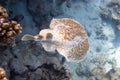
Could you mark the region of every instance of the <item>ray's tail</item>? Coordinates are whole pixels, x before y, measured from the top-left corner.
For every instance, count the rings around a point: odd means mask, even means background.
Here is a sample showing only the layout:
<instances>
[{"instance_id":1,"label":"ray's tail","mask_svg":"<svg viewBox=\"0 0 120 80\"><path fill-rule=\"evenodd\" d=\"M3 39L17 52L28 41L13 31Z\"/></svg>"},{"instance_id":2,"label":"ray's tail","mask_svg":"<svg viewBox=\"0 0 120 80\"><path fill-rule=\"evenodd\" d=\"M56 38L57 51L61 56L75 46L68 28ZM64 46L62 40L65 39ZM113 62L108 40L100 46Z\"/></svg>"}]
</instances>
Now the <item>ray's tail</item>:
<instances>
[{"instance_id":1,"label":"ray's tail","mask_svg":"<svg viewBox=\"0 0 120 80\"><path fill-rule=\"evenodd\" d=\"M20 39L23 41L34 40L34 36L30 35L31 34L27 34L25 35Z\"/></svg>"}]
</instances>

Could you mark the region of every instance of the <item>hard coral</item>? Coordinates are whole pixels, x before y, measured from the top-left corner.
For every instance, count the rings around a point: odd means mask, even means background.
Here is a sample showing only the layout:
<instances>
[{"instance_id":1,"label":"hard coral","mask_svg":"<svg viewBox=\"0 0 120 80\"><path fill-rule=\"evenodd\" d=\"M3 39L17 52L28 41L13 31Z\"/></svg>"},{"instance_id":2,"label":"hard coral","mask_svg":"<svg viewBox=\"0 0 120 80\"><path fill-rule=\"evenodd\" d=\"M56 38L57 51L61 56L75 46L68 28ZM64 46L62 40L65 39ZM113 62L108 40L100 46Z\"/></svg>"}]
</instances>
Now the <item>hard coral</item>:
<instances>
[{"instance_id":1,"label":"hard coral","mask_svg":"<svg viewBox=\"0 0 120 80\"><path fill-rule=\"evenodd\" d=\"M0 43L3 44L10 44L13 40L14 36L15 36L20 33L21 33L22 28L21 28L20 24L19 24L15 21L9 21L8 19L8 15L6 11L3 7L0 7Z\"/></svg>"},{"instance_id":2,"label":"hard coral","mask_svg":"<svg viewBox=\"0 0 120 80\"><path fill-rule=\"evenodd\" d=\"M8 18L8 15L6 9L1 6L0 7L0 18L3 17L4 18Z\"/></svg>"},{"instance_id":3,"label":"hard coral","mask_svg":"<svg viewBox=\"0 0 120 80\"><path fill-rule=\"evenodd\" d=\"M7 80L5 70L4 69L0 67L0 80Z\"/></svg>"}]
</instances>

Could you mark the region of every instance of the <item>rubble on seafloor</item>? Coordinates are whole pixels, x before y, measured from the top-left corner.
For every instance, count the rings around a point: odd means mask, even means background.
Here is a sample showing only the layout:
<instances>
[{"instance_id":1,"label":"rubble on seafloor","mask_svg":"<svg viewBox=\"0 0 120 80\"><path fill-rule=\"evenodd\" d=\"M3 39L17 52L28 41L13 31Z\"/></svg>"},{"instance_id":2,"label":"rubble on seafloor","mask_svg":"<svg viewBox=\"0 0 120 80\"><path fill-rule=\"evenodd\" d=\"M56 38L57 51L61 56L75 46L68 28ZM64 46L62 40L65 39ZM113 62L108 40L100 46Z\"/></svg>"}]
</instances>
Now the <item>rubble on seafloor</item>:
<instances>
[{"instance_id":1,"label":"rubble on seafloor","mask_svg":"<svg viewBox=\"0 0 120 80\"><path fill-rule=\"evenodd\" d=\"M120 7L119 9L120 3L120 1L118 0L111 0L111 1L105 4L101 4L100 8L100 12L101 16L115 20L119 22L120 20L120 15L119 17L120 11ZM101 0L104 2L105 2L105 0Z\"/></svg>"},{"instance_id":2,"label":"rubble on seafloor","mask_svg":"<svg viewBox=\"0 0 120 80\"><path fill-rule=\"evenodd\" d=\"M106 19L107 21L111 21L114 22L116 24L116 28L119 30L119 25L120 25L120 0L111 0L110 2L107 3L107 4L103 4L100 6L100 14L103 19ZM103 2L105 2L105 0L102 0ZM108 20L107 19L108 19Z\"/></svg>"},{"instance_id":3,"label":"rubble on seafloor","mask_svg":"<svg viewBox=\"0 0 120 80\"><path fill-rule=\"evenodd\" d=\"M82 72L84 71L80 72L77 72L77 69L76 72L79 77L81 75L82 76L84 80L119 80L120 78L119 79L120 73L120 68L116 67L111 67L113 68L108 71L106 71L106 70L102 65L98 65L95 67L90 71Z\"/></svg>"}]
</instances>

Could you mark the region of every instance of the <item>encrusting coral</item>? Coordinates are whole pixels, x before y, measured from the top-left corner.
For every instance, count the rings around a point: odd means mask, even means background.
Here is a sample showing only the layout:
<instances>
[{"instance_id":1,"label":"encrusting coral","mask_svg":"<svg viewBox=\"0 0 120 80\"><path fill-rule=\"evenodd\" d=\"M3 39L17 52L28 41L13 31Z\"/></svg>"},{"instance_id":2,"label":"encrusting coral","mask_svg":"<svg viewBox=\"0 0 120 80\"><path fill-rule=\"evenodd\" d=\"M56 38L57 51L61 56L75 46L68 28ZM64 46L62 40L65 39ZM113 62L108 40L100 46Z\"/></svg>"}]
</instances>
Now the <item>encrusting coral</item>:
<instances>
[{"instance_id":1,"label":"encrusting coral","mask_svg":"<svg viewBox=\"0 0 120 80\"><path fill-rule=\"evenodd\" d=\"M86 54L89 48L89 46L87 34L82 26L76 21L72 19L68 18L63 18L61 19L53 19L50 24L50 29L45 29L41 30L39 34L35 36L29 35L28 34L24 36L23 36L22 40L26 41L27 40L36 40L41 41L42 45L46 51L51 52L55 52L53 51L57 50L59 54L63 55L67 60L68 61L78 61L82 59Z\"/></svg>"},{"instance_id":2,"label":"encrusting coral","mask_svg":"<svg viewBox=\"0 0 120 80\"><path fill-rule=\"evenodd\" d=\"M0 67L0 80L9 80L6 78L6 74L4 69Z\"/></svg>"},{"instance_id":3,"label":"encrusting coral","mask_svg":"<svg viewBox=\"0 0 120 80\"><path fill-rule=\"evenodd\" d=\"M15 36L22 32L21 29L22 31L22 27L19 25L21 24L19 24L15 21L10 20L12 21L8 20L8 15L6 11L3 7L0 6L0 44L3 45L9 44L12 43L12 42L14 38L14 36Z\"/></svg>"}]
</instances>

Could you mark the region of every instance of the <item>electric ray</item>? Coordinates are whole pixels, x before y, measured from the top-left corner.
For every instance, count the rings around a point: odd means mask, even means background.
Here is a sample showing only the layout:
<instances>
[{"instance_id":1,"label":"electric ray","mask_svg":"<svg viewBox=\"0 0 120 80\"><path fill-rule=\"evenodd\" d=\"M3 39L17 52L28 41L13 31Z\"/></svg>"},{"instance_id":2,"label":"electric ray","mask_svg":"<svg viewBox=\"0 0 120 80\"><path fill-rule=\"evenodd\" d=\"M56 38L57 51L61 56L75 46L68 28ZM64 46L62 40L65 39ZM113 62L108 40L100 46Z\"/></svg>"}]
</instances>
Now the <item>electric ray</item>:
<instances>
[{"instance_id":1,"label":"electric ray","mask_svg":"<svg viewBox=\"0 0 120 80\"><path fill-rule=\"evenodd\" d=\"M22 37L23 42L24 41L31 40L40 41L45 50L49 52L55 52L53 51L57 50L59 54L63 55L65 57L67 61L80 61L86 54L89 48L89 45L88 38L87 34L85 30L80 23L74 20L74 19L67 18L64 18L60 19L53 19L50 24L50 28L49 29L45 29L41 30L39 34L35 36L34 36L27 34Z\"/></svg>"}]
</instances>

